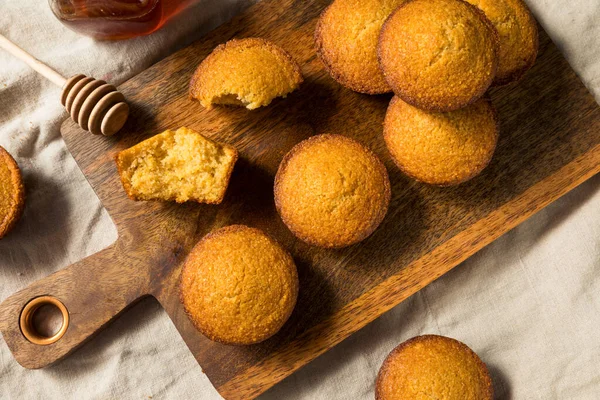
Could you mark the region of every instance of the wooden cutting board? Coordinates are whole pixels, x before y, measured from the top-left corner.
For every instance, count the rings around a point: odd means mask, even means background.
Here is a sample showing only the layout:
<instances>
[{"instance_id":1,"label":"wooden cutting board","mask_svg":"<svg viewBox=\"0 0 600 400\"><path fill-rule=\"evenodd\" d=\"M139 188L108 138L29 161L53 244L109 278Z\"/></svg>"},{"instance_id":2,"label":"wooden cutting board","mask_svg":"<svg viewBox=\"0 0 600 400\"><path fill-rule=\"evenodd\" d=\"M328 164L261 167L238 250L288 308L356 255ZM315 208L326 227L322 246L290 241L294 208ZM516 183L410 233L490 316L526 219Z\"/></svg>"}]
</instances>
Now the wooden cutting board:
<instances>
[{"instance_id":1,"label":"wooden cutting board","mask_svg":"<svg viewBox=\"0 0 600 400\"><path fill-rule=\"evenodd\" d=\"M68 119L60 129L67 146L117 226L119 237L112 246L36 283L8 298L0 307L0 330L18 362L28 368L40 368L60 359L95 334L126 307L145 295L157 297L216 389L227 399L245 399L254 397L384 313L600 170L600 109L543 30L540 34L540 53L536 65L519 84L490 91L501 119L501 136L494 159L482 175L465 184L451 188L430 187L407 178L393 165L382 141L382 122L390 96L366 96L344 89L328 76L312 48L315 22L328 0L272 0L261 2L191 46L154 65L119 88L131 102L133 112L125 128L116 138L93 137ZM182 263L192 246L209 231L235 222L261 228L279 240L293 255L299 269L300 293L295 311L280 333L263 343L243 348L212 343L195 330L181 309L177 286ZM352 137L370 146L385 162L392 184L392 199L389 212L379 229L363 243L340 250L323 250L297 241L282 223L275 210L273 198L273 177L284 154L299 141L318 133L338 133ZM116 153L166 129L187 126L217 140L235 145L242 153L222 205L174 204L130 201L123 192L113 160ZM261 109L219 108L209 111L188 98L188 82L198 63L220 42L250 36L266 37L288 50L300 62L306 80L300 90ZM19 330L19 313L31 298L47 294L58 297L68 308L71 322L64 337L52 345L42 346L29 343Z\"/></svg>"}]
</instances>

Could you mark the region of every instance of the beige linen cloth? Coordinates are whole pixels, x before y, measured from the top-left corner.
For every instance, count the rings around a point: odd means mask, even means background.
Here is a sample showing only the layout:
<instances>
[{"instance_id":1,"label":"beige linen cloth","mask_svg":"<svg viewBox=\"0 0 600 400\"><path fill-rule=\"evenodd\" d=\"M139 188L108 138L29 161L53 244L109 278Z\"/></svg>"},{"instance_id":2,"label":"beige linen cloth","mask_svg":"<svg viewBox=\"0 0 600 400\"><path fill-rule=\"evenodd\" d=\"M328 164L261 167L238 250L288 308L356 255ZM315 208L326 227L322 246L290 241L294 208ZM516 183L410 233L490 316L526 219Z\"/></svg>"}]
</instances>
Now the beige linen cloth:
<instances>
[{"instance_id":1,"label":"beige linen cloth","mask_svg":"<svg viewBox=\"0 0 600 400\"><path fill-rule=\"evenodd\" d=\"M471 346L491 368L497 399L600 399L600 177L596 177L544 210L461 265L281 383L264 395L266 399L372 399L375 375L386 354L399 343L417 334L432 333L455 337ZM67 116L57 101L60 90L0 50L0 144L9 150L22 168L28 195L25 215L13 232L0 242L0 301L36 280L104 248L117 238L111 221L65 147L59 133L59 125ZM4 342L0 338L0 399L215 399L219 398L157 301L148 299L135 306L83 348L55 366L33 372L17 365ZM117 84L136 74L226 20L248 4L248 0L205 0L162 30L148 37L117 43L97 42L70 32L54 19L44 0L0 0L0 32L67 76L82 72ZM529 5L592 92L600 99L600 0L528 0Z\"/></svg>"}]
</instances>

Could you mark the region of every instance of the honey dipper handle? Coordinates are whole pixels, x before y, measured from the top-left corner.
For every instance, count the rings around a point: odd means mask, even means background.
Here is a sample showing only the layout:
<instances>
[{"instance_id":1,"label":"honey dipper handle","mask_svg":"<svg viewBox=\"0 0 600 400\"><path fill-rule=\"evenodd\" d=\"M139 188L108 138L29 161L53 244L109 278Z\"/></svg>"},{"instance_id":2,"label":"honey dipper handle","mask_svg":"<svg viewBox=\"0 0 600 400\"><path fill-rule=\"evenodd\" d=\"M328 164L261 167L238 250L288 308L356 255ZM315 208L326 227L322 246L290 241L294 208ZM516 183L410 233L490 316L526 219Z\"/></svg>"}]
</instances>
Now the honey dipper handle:
<instances>
[{"instance_id":1,"label":"honey dipper handle","mask_svg":"<svg viewBox=\"0 0 600 400\"><path fill-rule=\"evenodd\" d=\"M48 66L35 58L13 43L0 33L0 47L27 64L37 72L61 88L65 84L66 80L64 77Z\"/></svg>"},{"instance_id":2,"label":"honey dipper handle","mask_svg":"<svg viewBox=\"0 0 600 400\"><path fill-rule=\"evenodd\" d=\"M9 348L18 362L26 368L41 368L60 360L90 338L127 307L147 293L147 275L132 270L132 260L124 257L118 243L106 249L36 282L9 297L0 304L0 331ZM35 308L39 303L55 305L66 317L68 324L62 335L50 333L41 334L35 328Z\"/></svg>"}]
</instances>

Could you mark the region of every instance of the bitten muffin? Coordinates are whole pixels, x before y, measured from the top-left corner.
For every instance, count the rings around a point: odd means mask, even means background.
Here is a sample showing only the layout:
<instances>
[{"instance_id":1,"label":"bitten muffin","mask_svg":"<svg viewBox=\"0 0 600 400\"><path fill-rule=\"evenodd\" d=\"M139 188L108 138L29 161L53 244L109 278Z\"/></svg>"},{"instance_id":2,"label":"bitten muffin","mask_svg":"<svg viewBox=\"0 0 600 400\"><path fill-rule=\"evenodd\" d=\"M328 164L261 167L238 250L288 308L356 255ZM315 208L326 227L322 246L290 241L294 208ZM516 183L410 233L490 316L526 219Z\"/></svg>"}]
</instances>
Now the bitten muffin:
<instances>
[{"instance_id":1,"label":"bitten muffin","mask_svg":"<svg viewBox=\"0 0 600 400\"><path fill-rule=\"evenodd\" d=\"M408 103L420 108L433 111L452 111L463 107L475 101L484 94L494 79L498 63L498 35L491 23L478 8L461 0L413 0L399 7L385 22L379 39L378 52L380 64L387 82L392 88L395 94Z\"/></svg>"},{"instance_id":2,"label":"bitten muffin","mask_svg":"<svg viewBox=\"0 0 600 400\"><path fill-rule=\"evenodd\" d=\"M182 202L195 201L200 203L219 204L223 200L238 153L236 149L230 146L217 143L188 128L182 127L176 131L168 130L119 153L116 158L117 168L124 188L128 196L134 200L157 200Z\"/></svg>"},{"instance_id":3,"label":"bitten muffin","mask_svg":"<svg viewBox=\"0 0 600 400\"><path fill-rule=\"evenodd\" d=\"M291 314L297 299L299 285L296 268L292 258L280 245L260 230L241 225L233 225L215 231L207 235L193 248L184 265L180 285L180 297L187 315L198 330L211 340L227 344L246 345L261 342L278 332Z\"/></svg>"},{"instance_id":4,"label":"bitten muffin","mask_svg":"<svg viewBox=\"0 0 600 400\"><path fill-rule=\"evenodd\" d=\"M0 239L3 237L12 229L23 213L25 201L25 192L19 167L14 159L4 148L0 146Z\"/></svg>"},{"instance_id":5,"label":"bitten muffin","mask_svg":"<svg viewBox=\"0 0 600 400\"><path fill-rule=\"evenodd\" d=\"M244 106L248 109L253 109L270 104L275 97L284 97L299 87L303 80L299 66L285 50L271 42L258 38L249 38L240 40L234 39L216 47L211 54L202 61L193 75L190 85L190 96L196 99L209 110L214 104Z\"/></svg>"},{"instance_id":6,"label":"bitten muffin","mask_svg":"<svg viewBox=\"0 0 600 400\"><path fill-rule=\"evenodd\" d=\"M408 0L335 0L320 16L315 33L315 42L318 54L331 76L342 85L354 91L369 94L379 94L391 91L380 69L377 57L377 44L382 25L388 16L401 4Z\"/></svg>"},{"instance_id":7,"label":"bitten muffin","mask_svg":"<svg viewBox=\"0 0 600 400\"><path fill-rule=\"evenodd\" d=\"M465 0L482 9L499 33L499 62L493 85L504 85L520 79L534 64L537 56L538 48L538 30L536 22L525 3L521 0Z\"/></svg>"},{"instance_id":8,"label":"bitten muffin","mask_svg":"<svg viewBox=\"0 0 600 400\"><path fill-rule=\"evenodd\" d=\"M445 113L428 112L412 106L395 96L390 103L384 120L384 139L394 161L402 171L413 178L426 183L443 186L456 185L475 177L489 164L495 149L499 132L496 112L489 98L484 98L462 109Z\"/></svg>"},{"instance_id":9,"label":"bitten muffin","mask_svg":"<svg viewBox=\"0 0 600 400\"><path fill-rule=\"evenodd\" d=\"M466 345L454 339L435 335L425 335L413 338L401 344L390 353L382 365L377 378L375 396L377 400L427 400L431 399L442 400L493 400L493 389L491 379L486 366L477 355Z\"/></svg>"},{"instance_id":10,"label":"bitten muffin","mask_svg":"<svg viewBox=\"0 0 600 400\"><path fill-rule=\"evenodd\" d=\"M361 144L349 138L339 135L319 135L300 142L283 159L276 174L274 191L276 207L283 221L296 237L310 244L328 248L333 248L349 246L366 238L379 226L387 211L391 194L389 178L384 166L374 153Z\"/></svg>"}]
</instances>

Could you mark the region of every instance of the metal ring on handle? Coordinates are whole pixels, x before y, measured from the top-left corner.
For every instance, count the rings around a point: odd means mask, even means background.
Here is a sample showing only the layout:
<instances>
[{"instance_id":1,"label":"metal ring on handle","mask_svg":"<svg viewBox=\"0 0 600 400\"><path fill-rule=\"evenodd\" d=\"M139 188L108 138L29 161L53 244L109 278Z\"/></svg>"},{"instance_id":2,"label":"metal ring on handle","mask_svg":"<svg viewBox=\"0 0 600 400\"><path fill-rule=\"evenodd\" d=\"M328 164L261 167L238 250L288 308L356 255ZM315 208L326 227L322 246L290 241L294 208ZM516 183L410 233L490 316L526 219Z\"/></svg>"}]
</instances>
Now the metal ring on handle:
<instances>
[{"instance_id":1,"label":"metal ring on handle","mask_svg":"<svg viewBox=\"0 0 600 400\"><path fill-rule=\"evenodd\" d=\"M69 314L65 305L60 301L54 297L50 296L41 296L33 299L28 302L23 309L20 316L20 325L21 331L27 340L34 344L41 345L48 345L56 342L63 337L66 332L69 325ZM36 311L44 305L52 305L58 308L62 315L63 322L59 330L53 335L49 337L43 336L38 333L33 325L33 316Z\"/></svg>"}]
</instances>

